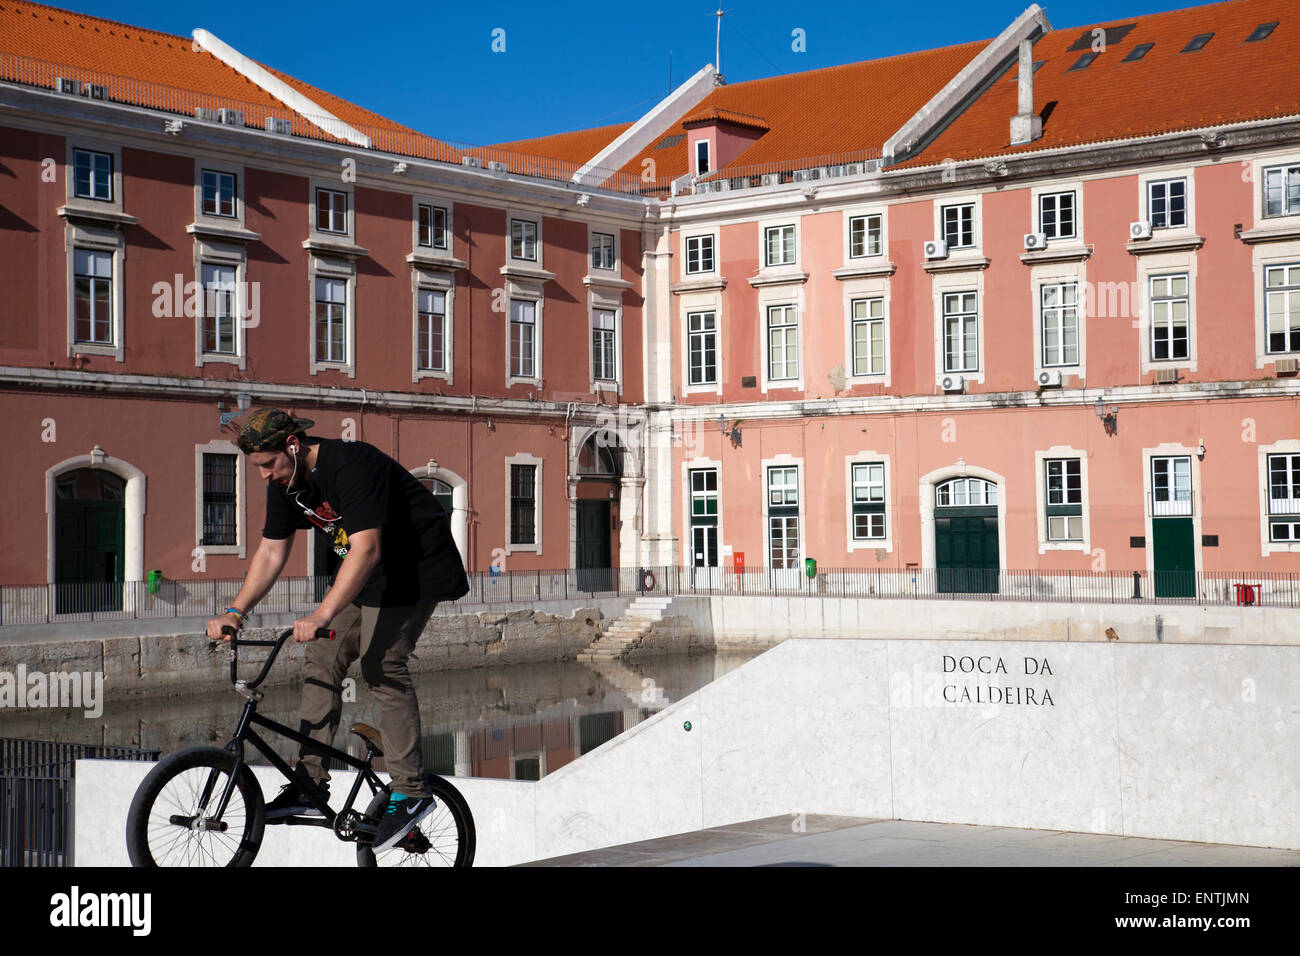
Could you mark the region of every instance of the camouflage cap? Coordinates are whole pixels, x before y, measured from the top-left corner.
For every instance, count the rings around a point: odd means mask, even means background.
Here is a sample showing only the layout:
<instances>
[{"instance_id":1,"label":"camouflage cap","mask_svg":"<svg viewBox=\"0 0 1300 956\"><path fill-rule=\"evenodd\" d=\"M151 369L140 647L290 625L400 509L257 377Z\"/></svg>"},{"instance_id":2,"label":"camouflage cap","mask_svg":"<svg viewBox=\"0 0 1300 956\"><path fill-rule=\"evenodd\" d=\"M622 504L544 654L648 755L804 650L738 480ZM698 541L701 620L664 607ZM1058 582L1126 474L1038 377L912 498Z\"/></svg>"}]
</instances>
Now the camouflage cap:
<instances>
[{"instance_id":1,"label":"camouflage cap","mask_svg":"<svg viewBox=\"0 0 1300 956\"><path fill-rule=\"evenodd\" d=\"M262 408L251 413L242 426L237 445L246 454L267 451L282 450L288 438L296 434L304 432L315 424L312 420L293 417L283 410L275 408Z\"/></svg>"}]
</instances>

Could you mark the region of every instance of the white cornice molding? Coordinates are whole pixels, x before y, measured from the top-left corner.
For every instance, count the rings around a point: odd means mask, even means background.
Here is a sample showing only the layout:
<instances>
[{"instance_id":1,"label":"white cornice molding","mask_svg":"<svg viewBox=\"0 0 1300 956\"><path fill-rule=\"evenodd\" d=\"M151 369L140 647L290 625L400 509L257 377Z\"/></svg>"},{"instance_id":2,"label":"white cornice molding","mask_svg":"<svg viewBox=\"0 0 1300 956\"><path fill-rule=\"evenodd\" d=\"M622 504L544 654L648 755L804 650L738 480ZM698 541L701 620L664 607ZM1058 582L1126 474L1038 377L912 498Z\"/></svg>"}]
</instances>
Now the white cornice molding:
<instances>
[{"instance_id":1,"label":"white cornice molding","mask_svg":"<svg viewBox=\"0 0 1300 956\"><path fill-rule=\"evenodd\" d=\"M289 85L205 29L198 28L191 33L198 46L292 109L306 120L325 132L367 149L371 148L371 139L336 116L322 106Z\"/></svg>"}]
</instances>

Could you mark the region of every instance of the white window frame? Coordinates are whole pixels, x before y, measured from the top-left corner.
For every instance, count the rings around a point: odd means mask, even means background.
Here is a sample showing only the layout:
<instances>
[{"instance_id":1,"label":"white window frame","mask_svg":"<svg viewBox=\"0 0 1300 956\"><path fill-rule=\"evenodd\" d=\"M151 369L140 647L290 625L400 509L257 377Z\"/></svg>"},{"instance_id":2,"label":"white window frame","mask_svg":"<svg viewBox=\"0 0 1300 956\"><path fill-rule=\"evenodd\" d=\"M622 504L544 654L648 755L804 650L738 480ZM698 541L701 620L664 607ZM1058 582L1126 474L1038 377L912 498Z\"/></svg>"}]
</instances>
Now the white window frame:
<instances>
[{"instance_id":1,"label":"white window frame","mask_svg":"<svg viewBox=\"0 0 1300 956\"><path fill-rule=\"evenodd\" d=\"M770 497L769 472L770 468L784 468L793 467L797 469L796 493L798 497L797 514L799 529L798 556L795 560L797 566L792 570L801 571L802 560L806 555L807 533L804 504L806 501L804 460L784 453L761 461L760 483L762 502L763 540L763 562L769 573L773 570L771 566L771 532L769 516Z\"/></svg>"},{"instance_id":2,"label":"white window frame","mask_svg":"<svg viewBox=\"0 0 1300 956\"><path fill-rule=\"evenodd\" d=\"M623 363L622 359L623 337L623 311L620 299L612 296L601 295L592 291L588 307L588 327L587 344L590 376L589 389L591 393L612 390L621 395L623 384ZM612 334L613 340L613 378L596 378L594 338L597 316L601 312L611 313L613 324Z\"/></svg>"},{"instance_id":3,"label":"white window frame","mask_svg":"<svg viewBox=\"0 0 1300 956\"><path fill-rule=\"evenodd\" d=\"M196 163L196 221L201 218L228 223L242 223L241 175L233 171L200 161ZM217 205L220 210L220 177L230 177L232 181L231 198L231 211L229 215L219 212L208 212L205 207L206 181L209 174L217 179L218 187Z\"/></svg>"},{"instance_id":4,"label":"white window frame","mask_svg":"<svg viewBox=\"0 0 1300 956\"><path fill-rule=\"evenodd\" d=\"M887 277L878 276L869 278L855 278L842 281L843 337L845 380L846 388L858 385L877 385L887 387L891 384L892 373L891 350L892 336L890 282ZM884 361L883 372L859 375L855 374L853 330L853 302L865 299L881 299L883 307L883 339Z\"/></svg>"},{"instance_id":5,"label":"white window frame","mask_svg":"<svg viewBox=\"0 0 1300 956\"><path fill-rule=\"evenodd\" d=\"M939 227L940 231L939 236L946 244L949 251L966 250L972 250L979 247L976 237L976 208L974 202L954 202L941 204L939 208L940 218ZM968 210L970 221L969 225L970 242L956 242L950 241L947 227L948 211L957 209L958 213L955 234L957 238L961 239L966 231L961 222L962 217L961 211Z\"/></svg>"},{"instance_id":6,"label":"white window frame","mask_svg":"<svg viewBox=\"0 0 1300 956\"><path fill-rule=\"evenodd\" d=\"M763 270L777 270L797 267L800 261L799 250L799 240L797 220L761 225L762 248L760 256ZM784 235L785 230L789 230L791 242L792 257L790 261L771 262L769 257L770 249L770 233L778 231L782 233L780 242L783 254L785 246Z\"/></svg>"},{"instance_id":7,"label":"white window frame","mask_svg":"<svg viewBox=\"0 0 1300 956\"><path fill-rule=\"evenodd\" d=\"M454 346L455 332L454 310L455 306L455 282L449 273L418 270L413 272L412 307L412 382L424 379L435 379L454 384L455 352ZM425 369L420 366L421 357L419 353L420 313L420 300L421 293L441 293L444 297L443 338L444 370Z\"/></svg>"},{"instance_id":8,"label":"white window frame","mask_svg":"<svg viewBox=\"0 0 1300 956\"><path fill-rule=\"evenodd\" d=\"M692 232L688 234L683 230L682 235L682 248L683 261L682 279L694 276L719 275L718 250L718 240L719 232L715 231ZM695 239L706 239L712 240L712 264L710 269L690 271L690 240Z\"/></svg>"},{"instance_id":9,"label":"white window frame","mask_svg":"<svg viewBox=\"0 0 1300 956\"><path fill-rule=\"evenodd\" d=\"M1137 277L1139 296L1139 315L1138 319L1140 371L1144 376L1156 369L1184 369L1195 373L1198 363L1198 335L1197 256L1193 251L1143 255L1137 257ZM1183 273L1188 275L1189 354L1187 359L1152 360L1151 299L1151 278Z\"/></svg>"},{"instance_id":10,"label":"white window frame","mask_svg":"<svg viewBox=\"0 0 1300 956\"><path fill-rule=\"evenodd\" d=\"M505 313L505 337L504 342L506 383L507 387L525 383L539 389L543 378L542 363L543 354L542 341L544 298L539 294L521 294L517 291L507 297L507 309ZM533 375L518 375L513 372L511 357L511 339L514 310L513 302L525 302L533 304Z\"/></svg>"},{"instance_id":11,"label":"white window frame","mask_svg":"<svg viewBox=\"0 0 1300 956\"><path fill-rule=\"evenodd\" d=\"M962 374L968 383L984 383L986 374L985 351L987 337L984 326L984 270L957 271L932 275L932 298L934 314L933 336L935 378L947 374ZM977 346L979 367L976 371L954 372L950 373L945 370L945 342L944 297L947 294L973 290L977 293L978 329Z\"/></svg>"},{"instance_id":12,"label":"white window frame","mask_svg":"<svg viewBox=\"0 0 1300 956\"><path fill-rule=\"evenodd\" d=\"M882 295L874 296L858 296L850 298L848 314L846 318L849 328L848 379L864 381L878 381L885 376L888 365L888 317L886 297ZM869 328L878 322L880 326L880 371L871 370L860 372L857 367L856 340L855 330L857 325L864 324ZM880 303L880 316L876 317L871 314L873 303ZM863 318L859 319L856 314L859 303L864 306L866 314ZM873 349L870 358L875 358ZM868 335L868 342L872 341Z\"/></svg>"},{"instance_id":13,"label":"white window frame","mask_svg":"<svg viewBox=\"0 0 1300 956\"><path fill-rule=\"evenodd\" d=\"M541 268L543 247L542 232L542 218L540 214L534 214L518 212L510 212L507 217L506 236L506 246L507 262L522 262ZM530 258L526 256L516 256L514 252L514 226L516 222L534 227L534 234L533 245L534 256ZM526 230L521 230L525 250L527 246Z\"/></svg>"},{"instance_id":14,"label":"white window frame","mask_svg":"<svg viewBox=\"0 0 1300 956\"><path fill-rule=\"evenodd\" d=\"M1147 302L1150 318L1148 323L1149 339L1149 360L1153 365L1185 361L1190 358L1191 348L1191 307L1192 293L1191 278L1188 273L1172 273L1152 274L1147 276ZM1162 359L1154 356L1156 342L1155 307L1157 300L1171 304L1185 299L1187 308L1187 329L1186 356L1176 356L1172 354L1175 342L1174 331L1175 325L1171 314L1167 324L1167 346L1171 354ZM1185 297L1172 294L1172 284L1180 279L1187 285ZM1168 288L1169 294L1157 296L1157 283L1164 283Z\"/></svg>"},{"instance_id":15,"label":"white window frame","mask_svg":"<svg viewBox=\"0 0 1300 956\"><path fill-rule=\"evenodd\" d=\"M770 388L802 387L802 374L804 363L802 335L802 321L797 303L786 302L768 304L764 307L762 332L764 341L764 377ZM774 328L784 329L783 339L788 340L789 330L793 328L795 376L776 378L771 377L772 367L771 338ZM784 317L792 314L794 319L793 323L787 322L775 327L771 325L772 313L777 310L789 310Z\"/></svg>"},{"instance_id":16,"label":"white window frame","mask_svg":"<svg viewBox=\"0 0 1300 956\"><path fill-rule=\"evenodd\" d=\"M686 293L678 296L679 323L673 333L674 337L680 335L679 362L680 387L679 394L683 395L702 394L721 395L725 360L723 332L723 297L720 291ZM690 337L689 314L712 311L715 315L716 367L716 382L694 385L690 384L690 360L689 349Z\"/></svg>"},{"instance_id":17,"label":"white window frame","mask_svg":"<svg viewBox=\"0 0 1300 956\"><path fill-rule=\"evenodd\" d=\"M956 195L936 197L932 202L933 212L933 238L944 241L945 235L943 224L943 211L944 207L974 204L973 240L975 245L967 247L949 247L949 259L978 259L983 257L983 224L982 193L968 193Z\"/></svg>"},{"instance_id":18,"label":"white window frame","mask_svg":"<svg viewBox=\"0 0 1300 956\"><path fill-rule=\"evenodd\" d=\"M211 256L197 257L196 278L200 291L197 327L199 363L226 363L243 365L240 361L244 354L243 343L243 331L246 319L244 312L246 304L246 284L243 280L244 263L242 259L234 261ZM204 349L204 327L206 323L209 304L213 301L207 285L204 281L204 272L209 269L224 269L233 272L234 289L231 296L233 307L233 353L209 352Z\"/></svg>"},{"instance_id":19,"label":"white window frame","mask_svg":"<svg viewBox=\"0 0 1300 956\"><path fill-rule=\"evenodd\" d=\"M1195 204L1196 188L1196 168L1189 166L1179 166L1145 171L1139 175L1139 185L1138 208L1134 219L1150 221L1150 200L1151 184L1176 179L1185 180L1186 196L1186 224L1182 226L1152 227L1152 238L1175 239L1196 235L1196 208Z\"/></svg>"},{"instance_id":20,"label":"white window frame","mask_svg":"<svg viewBox=\"0 0 1300 956\"><path fill-rule=\"evenodd\" d=\"M685 345L686 357L686 382L691 388L712 389L719 384L719 377L720 358L718 344L719 331L716 310L693 310L686 313ZM692 373L693 341L698 334L701 338L712 336L713 370L714 380L691 382ZM692 325L692 318L712 316L712 329L702 328L696 332ZM707 363L702 363L702 372Z\"/></svg>"},{"instance_id":21,"label":"white window frame","mask_svg":"<svg viewBox=\"0 0 1300 956\"><path fill-rule=\"evenodd\" d=\"M1092 554L1091 543L1088 471L1089 452L1064 445L1059 445L1035 451L1035 476L1038 554L1042 555L1050 551L1077 551L1087 554ZM1078 459L1080 463L1082 540L1052 540L1048 538L1046 462L1055 459Z\"/></svg>"},{"instance_id":22,"label":"white window frame","mask_svg":"<svg viewBox=\"0 0 1300 956\"><path fill-rule=\"evenodd\" d=\"M122 151L121 146L90 138L68 136L65 142L65 204L75 209L83 209L94 212L124 212L122 161ZM78 197L75 193L75 155L78 150L109 155L112 160L111 184L112 196L110 200L99 200L87 197Z\"/></svg>"},{"instance_id":23,"label":"white window frame","mask_svg":"<svg viewBox=\"0 0 1300 956\"><path fill-rule=\"evenodd\" d=\"M1270 503L1271 493L1268 460L1272 455L1300 455L1300 439L1287 439L1258 447L1258 459L1260 498L1260 532L1261 556L1265 557L1275 553L1300 553L1300 540L1292 541L1271 541ZM1300 523L1300 514L1296 514L1296 521Z\"/></svg>"},{"instance_id":24,"label":"white window frame","mask_svg":"<svg viewBox=\"0 0 1300 956\"><path fill-rule=\"evenodd\" d=\"M1080 382L1086 379L1087 334L1088 318L1086 311L1088 305L1086 264L1082 262L1050 262L1031 265L1030 285L1035 309L1033 328L1033 356L1035 383L1041 373L1049 368L1061 372L1063 376L1071 376ZM1042 286L1074 283L1076 287L1076 308L1078 324L1078 364L1071 366L1044 366L1043 358Z\"/></svg>"},{"instance_id":25,"label":"white window frame","mask_svg":"<svg viewBox=\"0 0 1300 956\"><path fill-rule=\"evenodd\" d=\"M620 272L619 247L619 228L588 225L588 267L590 271L616 275ZM608 266L598 265L592 261L593 249L593 243L597 235L611 239L611 250L612 264Z\"/></svg>"},{"instance_id":26,"label":"white window frame","mask_svg":"<svg viewBox=\"0 0 1300 956\"><path fill-rule=\"evenodd\" d=\"M1036 219L1034 232L1041 233L1046 236L1049 242L1074 242L1080 239L1078 220L1079 192L1072 189L1037 192L1034 196ZM1068 235L1059 234L1061 197L1071 196L1071 229ZM1052 200L1055 207L1054 211L1058 235L1047 234L1044 204Z\"/></svg>"},{"instance_id":27,"label":"white window frame","mask_svg":"<svg viewBox=\"0 0 1300 956\"><path fill-rule=\"evenodd\" d=\"M1151 230L1176 230L1188 228L1191 218L1188 200L1189 192L1187 177L1172 177L1167 179L1151 179L1146 182L1146 213L1144 217L1151 225ZM1171 199L1170 195L1172 186L1182 183L1184 194L1183 222L1177 223L1170 221L1160 225L1155 219L1156 190L1162 188L1164 192L1165 214L1167 219L1172 220Z\"/></svg>"},{"instance_id":28,"label":"white window frame","mask_svg":"<svg viewBox=\"0 0 1300 956\"><path fill-rule=\"evenodd\" d=\"M1070 370L1073 374L1081 363L1082 355L1081 333L1083 304L1083 288L1071 279L1057 282L1036 283L1037 321L1040 334L1038 364L1042 369ZM1047 311L1046 294L1048 289L1056 289L1061 298L1052 309L1060 314L1057 341L1060 361L1049 363L1047 352ZM1065 361L1067 357L1065 341L1066 324L1063 313L1072 307L1075 314L1075 345L1076 351L1073 362ZM1072 306L1065 303L1065 297L1072 286L1074 301Z\"/></svg>"},{"instance_id":29,"label":"white window frame","mask_svg":"<svg viewBox=\"0 0 1300 956\"><path fill-rule=\"evenodd\" d=\"M123 234L117 230L68 222L65 231L67 253L67 353L70 358L76 353L112 356L117 362L125 362L124 328L124 284L123 269L125 258L125 246ZM112 281L110 294L112 343L77 342L76 337L76 254L78 250L108 255L111 261Z\"/></svg>"},{"instance_id":30,"label":"white window frame","mask_svg":"<svg viewBox=\"0 0 1300 956\"><path fill-rule=\"evenodd\" d=\"M894 551L895 488L893 478L891 455L864 449L854 454L846 455L844 459L846 524L846 551L851 554L856 551L881 551L887 554ZM885 537L881 538L855 538L854 513L853 509L854 495L853 467L862 464L883 464Z\"/></svg>"},{"instance_id":31,"label":"white window frame","mask_svg":"<svg viewBox=\"0 0 1300 956\"><path fill-rule=\"evenodd\" d=\"M543 459L524 452L519 452L505 459L505 508L504 512L505 524L503 538L505 542L505 551L507 555L514 553L527 553L542 554L542 515ZM513 465L534 465L534 544L516 544L511 542L511 528L512 500L511 469Z\"/></svg>"},{"instance_id":32,"label":"white window frame","mask_svg":"<svg viewBox=\"0 0 1300 956\"><path fill-rule=\"evenodd\" d=\"M194 546L202 549L205 555L235 555L242 559L246 557L247 545L247 525L246 518L247 506L245 458L235 444L226 440L218 440L207 443L195 445L195 521ZM205 454L234 455L236 464L235 482L236 498L236 545L203 545L203 459Z\"/></svg>"},{"instance_id":33,"label":"white window frame","mask_svg":"<svg viewBox=\"0 0 1300 956\"><path fill-rule=\"evenodd\" d=\"M718 570L724 569L723 528L723 485L722 464L720 460L700 457L696 457L682 462L680 468L683 507L682 512L682 540L685 544L684 550L684 566L691 571L699 571L693 564L693 550L694 546L692 517L693 499L691 483L691 473L695 471L712 470L717 474L717 488L718 510L716 524L718 551Z\"/></svg>"},{"instance_id":34,"label":"white window frame","mask_svg":"<svg viewBox=\"0 0 1300 956\"><path fill-rule=\"evenodd\" d=\"M1150 495L1148 499L1151 517L1192 517L1197 487L1192 478L1192 462L1195 456L1188 454L1173 454L1171 455L1150 455L1147 460ZM1157 499L1155 489L1155 464L1157 460L1168 463L1166 470L1169 478L1168 494L1171 496L1164 500ZM1179 471L1177 464L1186 461L1188 486L1185 499L1181 498L1177 480Z\"/></svg>"},{"instance_id":35,"label":"white window frame","mask_svg":"<svg viewBox=\"0 0 1300 956\"><path fill-rule=\"evenodd\" d=\"M344 372L349 378L356 378L356 278L354 265L350 262L312 255L309 273L309 320L308 324L309 342L309 373L314 375L322 371ZM345 330L344 337L347 359L344 363L328 362L318 357L316 348L317 318L317 279L340 281L344 283L346 298L344 313Z\"/></svg>"},{"instance_id":36,"label":"white window frame","mask_svg":"<svg viewBox=\"0 0 1300 956\"><path fill-rule=\"evenodd\" d=\"M1300 199L1298 199L1294 209L1288 209L1288 180L1294 177L1297 187L1300 188L1300 160L1288 163L1265 165L1260 172L1260 219L1269 221L1292 218L1300 215ZM1282 212L1270 214L1267 208L1269 174L1280 171L1282 183Z\"/></svg>"},{"instance_id":37,"label":"white window frame","mask_svg":"<svg viewBox=\"0 0 1300 956\"><path fill-rule=\"evenodd\" d=\"M354 192L347 184L318 181L313 179L311 185L311 236L336 242L346 240L351 241L355 235L354 224L355 211L354 202ZM318 223L318 209L321 192L342 195L345 207L343 218L344 230L338 231L319 228Z\"/></svg>"},{"instance_id":38,"label":"white window frame","mask_svg":"<svg viewBox=\"0 0 1300 956\"><path fill-rule=\"evenodd\" d=\"M707 136L701 136L691 141L691 168L695 176L705 175L715 171L712 153L712 142ZM708 168L702 170L700 162L700 144L704 146L705 158L705 164Z\"/></svg>"},{"instance_id":39,"label":"white window frame","mask_svg":"<svg viewBox=\"0 0 1300 956\"><path fill-rule=\"evenodd\" d=\"M981 371L980 363L982 359L983 347L983 331L981 319L981 303L978 290L970 288L963 288L945 292L941 297L941 362L940 369L944 375L950 374L973 375ZM974 352L977 365L974 369L965 367L967 360L966 340L968 331L967 320L963 318L960 331L961 368L949 367L948 319L953 316L973 317L974 335L976 348ZM948 312L948 300L961 297L960 308L954 312ZM965 309L964 296L974 297L975 309L973 314Z\"/></svg>"},{"instance_id":40,"label":"white window frame","mask_svg":"<svg viewBox=\"0 0 1300 956\"><path fill-rule=\"evenodd\" d=\"M72 151L73 157L71 183L73 198L89 202L113 204L117 193L116 182L117 162L112 153L74 145ZM90 178L88 186L91 195L77 195L77 161L79 154L90 158ZM97 174L97 157L103 157L109 160L109 169L104 185L108 193L107 197L97 195L97 185L99 181Z\"/></svg>"},{"instance_id":41,"label":"white window frame","mask_svg":"<svg viewBox=\"0 0 1300 956\"><path fill-rule=\"evenodd\" d=\"M421 194L412 197L412 252L421 252L425 255L451 257L453 253L452 219L453 205L450 201ZM443 245L438 245L438 237L432 234L436 231L431 221L430 230L431 245L421 244L419 215L421 206L444 210L444 221L441 239Z\"/></svg>"},{"instance_id":42,"label":"white window frame","mask_svg":"<svg viewBox=\"0 0 1300 956\"><path fill-rule=\"evenodd\" d=\"M846 211L845 216L846 228L844 261L851 264L856 261L884 258L887 250L886 221L887 217L884 207L863 211ZM864 250L870 250L869 240L870 234L869 222L870 218L879 218L879 250L875 252L866 251L855 255L853 251L853 224L855 220L864 219Z\"/></svg>"},{"instance_id":43,"label":"white window frame","mask_svg":"<svg viewBox=\"0 0 1300 956\"><path fill-rule=\"evenodd\" d=\"M1082 253L1085 241L1084 186L1083 180L1068 180L1046 183L1032 187L1031 192L1032 207L1031 211L1032 223L1029 232L1042 232L1041 206L1043 197L1057 195L1070 192L1074 193L1074 207L1075 231L1073 237L1056 239L1048 238L1053 252L1077 249Z\"/></svg>"}]
</instances>

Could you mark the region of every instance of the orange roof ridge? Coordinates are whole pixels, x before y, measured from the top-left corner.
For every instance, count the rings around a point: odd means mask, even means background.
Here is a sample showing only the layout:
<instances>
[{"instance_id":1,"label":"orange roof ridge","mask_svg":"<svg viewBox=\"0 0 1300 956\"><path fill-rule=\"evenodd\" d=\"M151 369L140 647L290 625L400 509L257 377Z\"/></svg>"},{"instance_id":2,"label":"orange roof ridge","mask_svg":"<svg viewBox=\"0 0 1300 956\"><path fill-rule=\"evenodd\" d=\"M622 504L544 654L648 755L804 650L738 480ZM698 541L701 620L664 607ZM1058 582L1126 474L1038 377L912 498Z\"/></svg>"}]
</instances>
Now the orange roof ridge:
<instances>
[{"instance_id":1,"label":"orange roof ridge","mask_svg":"<svg viewBox=\"0 0 1300 956\"><path fill-rule=\"evenodd\" d=\"M49 5L21 0L0 0L0 14L8 7L17 11L27 9L45 11L52 17L56 15L66 18L70 17L85 21L92 21L135 32L179 41L186 46L191 46L192 38L96 16Z\"/></svg>"}]
</instances>

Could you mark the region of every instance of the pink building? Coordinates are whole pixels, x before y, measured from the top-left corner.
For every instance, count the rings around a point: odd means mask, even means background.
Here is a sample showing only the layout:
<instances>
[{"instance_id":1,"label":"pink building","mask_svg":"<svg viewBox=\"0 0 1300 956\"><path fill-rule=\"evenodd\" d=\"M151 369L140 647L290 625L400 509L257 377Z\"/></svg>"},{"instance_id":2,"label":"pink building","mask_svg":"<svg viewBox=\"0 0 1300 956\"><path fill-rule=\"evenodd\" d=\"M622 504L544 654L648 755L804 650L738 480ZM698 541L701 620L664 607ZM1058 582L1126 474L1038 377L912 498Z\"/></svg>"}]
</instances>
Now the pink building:
<instances>
[{"instance_id":1,"label":"pink building","mask_svg":"<svg viewBox=\"0 0 1300 956\"><path fill-rule=\"evenodd\" d=\"M249 405L282 404L318 421L318 434L368 440L400 460L444 497L470 570L690 566L709 582L737 560L797 583L808 557L824 568L935 570L941 590L997 590L1002 570L1161 572L1156 592L1183 596L1198 587L1193 572L1300 572L1300 425L1296 418L1300 310L1300 25L1282 0L1239 0L1097 26L1056 30L1034 5L993 40L727 86L706 66L637 122L482 149L450 147L255 63L204 31L183 39L22 2L0 11L0 163L7 315L0 327L0 393L12 453L0 473L20 505L7 523L0 583L240 576L262 521L261 498L222 424ZM292 573L321 573L328 556L308 549Z\"/></svg>"}]
</instances>

